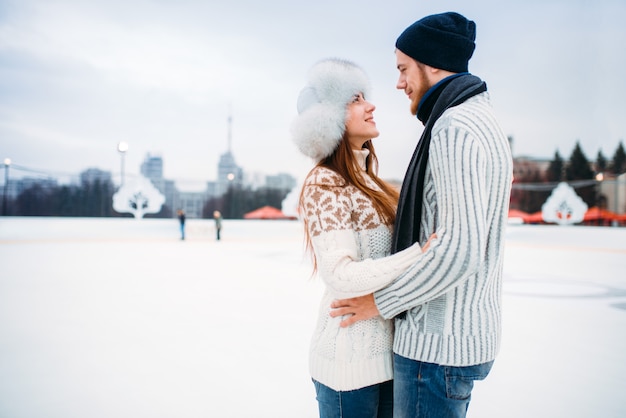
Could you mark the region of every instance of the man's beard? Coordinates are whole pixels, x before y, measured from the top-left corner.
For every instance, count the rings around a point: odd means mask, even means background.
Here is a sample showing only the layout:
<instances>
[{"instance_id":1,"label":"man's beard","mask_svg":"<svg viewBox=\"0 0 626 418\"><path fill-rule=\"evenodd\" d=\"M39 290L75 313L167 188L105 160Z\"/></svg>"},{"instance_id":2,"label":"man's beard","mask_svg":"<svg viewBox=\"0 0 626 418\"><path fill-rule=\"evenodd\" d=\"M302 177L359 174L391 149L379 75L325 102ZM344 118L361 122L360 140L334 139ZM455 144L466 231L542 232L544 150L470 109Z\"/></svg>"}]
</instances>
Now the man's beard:
<instances>
[{"instance_id":1,"label":"man's beard","mask_svg":"<svg viewBox=\"0 0 626 418\"><path fill-rule=\"evenodd\" d=\"M412 100L410 104L410 110L412 115L416 116L419 103L421 96L420 99L415 99Z\"/></svg>"},{"instance_id":2,"label":"man's beard","mask_svg":"<svg viewBox=\"0 0 626 418\"><path fill-rule=\"evenodd\" d=\"M412 115L417 115L418 107L421 100L428 91L432 86L428 79L425 67L422 65L418 65L419 83L419 89L411 102L410 106L410 110Z\"/></svg>"}]
</instances>

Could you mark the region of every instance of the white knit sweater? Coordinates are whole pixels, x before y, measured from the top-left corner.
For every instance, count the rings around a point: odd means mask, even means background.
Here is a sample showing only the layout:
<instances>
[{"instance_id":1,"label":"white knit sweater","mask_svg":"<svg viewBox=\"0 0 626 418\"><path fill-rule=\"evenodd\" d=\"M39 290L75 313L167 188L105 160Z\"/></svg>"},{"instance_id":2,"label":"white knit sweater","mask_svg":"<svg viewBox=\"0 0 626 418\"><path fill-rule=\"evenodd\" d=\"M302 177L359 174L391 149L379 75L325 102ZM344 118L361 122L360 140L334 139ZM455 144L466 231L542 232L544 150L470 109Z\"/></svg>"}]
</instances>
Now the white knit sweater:
<instances>
[{"instance_id":1,"label":"white knit sweater","mask_svg":"<svg viewBox=\"0 0 626 418\"><path fill-rule=\"evenodd\" d=\"M382 258L389 255L391 242L391 228L383 223L368 197L352 185L344 186L345 182L337 173L326 168L317 167L305 178L303 207L318 267L318 275L327 285L319 307L317 324L313 334L310 350L310 373L314 379L336 390L352 390L393 379L392 360L393 322L377 317L342 329L339 324L343 318L333 318L329 316L331 302L335 299L346 298L368 294L380 289L396 278L412 264L421 251L417 244L390 257ZM354 151L363 168L368 150ZM378 189L377 185L363 172L370 187Z\"/></svg>"},{"instance_id":2,"label":"white knit sweater","mask_svg":"<svg viewBox=\"0 0 626 418\"><path fill-rule=\"evenodd\" d=\"M383 317L391 318L408 309L406 319L397 319L394 352L405 357L426 362L455 366L468 366L494 360L500 344L501 324L501 298L504 234L507 221L512 175L512 159L508 142L494 117L487 93L482 93L455 107L448 109L435 124L433 128L425 180L420 242L425 242L434 231L438 238L406 273L389 286L375 293L376 304Z\"/></svg>"}]
</instances>

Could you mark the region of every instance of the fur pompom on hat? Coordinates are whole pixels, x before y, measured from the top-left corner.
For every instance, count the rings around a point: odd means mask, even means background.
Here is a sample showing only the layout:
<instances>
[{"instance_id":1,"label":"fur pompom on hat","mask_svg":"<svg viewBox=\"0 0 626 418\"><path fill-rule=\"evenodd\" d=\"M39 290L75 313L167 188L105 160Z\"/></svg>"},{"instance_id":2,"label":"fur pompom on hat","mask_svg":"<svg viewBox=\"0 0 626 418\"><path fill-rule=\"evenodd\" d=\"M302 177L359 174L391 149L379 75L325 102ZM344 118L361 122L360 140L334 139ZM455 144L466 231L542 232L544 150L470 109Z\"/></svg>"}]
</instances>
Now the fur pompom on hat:
<instances>
[{"instance_id":1,"label":"fur pompom on hat","mask_svg":"<svg viewBox=\"0 0 626 418\"><path fill-rule=\"evenodd\" d=\"M455 12L444 13L427 16L417 21L407 28L399 37L396 42L396 48L417 61L432 67L459 73L468 71L468 63L475 49L476 26L474 22Z\"/></svg>"},{"instance_id":2,"label":"fur pompom on hat","mask_svg":"<svg viewBox=\"0 0 626 418\"><path fill-rule=\"evenodd\" d=\"M323 60L314 65L309 72L307 85L300 92L297 103L298 114L291 127L292 138L302 153L317 161L324 159L333 153L342 139L345 130L347 107L355 95L362 93L364 97L369 97L370 84L367 76L363 70L355 64L347 60L332 58Z\"/></svg>"}]
</instances>

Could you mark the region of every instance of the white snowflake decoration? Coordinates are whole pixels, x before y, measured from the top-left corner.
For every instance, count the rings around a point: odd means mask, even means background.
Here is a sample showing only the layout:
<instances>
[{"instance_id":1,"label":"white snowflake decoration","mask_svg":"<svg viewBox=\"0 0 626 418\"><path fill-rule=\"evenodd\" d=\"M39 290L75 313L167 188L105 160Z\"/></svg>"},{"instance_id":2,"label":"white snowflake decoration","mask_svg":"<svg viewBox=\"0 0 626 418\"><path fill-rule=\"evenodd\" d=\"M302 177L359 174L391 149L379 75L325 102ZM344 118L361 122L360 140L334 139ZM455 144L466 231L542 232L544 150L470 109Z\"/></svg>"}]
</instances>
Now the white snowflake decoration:
<instances>
[{"instance_id":1,"label":"white snowflake decoration","mask_svg":"<svg viewBox=\"0 0 626 418\"><path fill-rule=\"evenodd\" d=\"M165 202L165 198L154 186L150 180L142 176L127 182L113 195L113 209L120 213L132 213L136 219L141 219L146 213L158 213Z\"/></svg>"},{"instance_id":2,"label":"white snowflake decoration","mask_svg":"<svg viewBox=\"0 0 626 418\"><path fill-rule=\"evenodd\" d=\"M542 216L544 221L548 223L556 223L560 225L568 225L582 222L585 214L588 208L587 204L576 193L574 189L565 182L561 182L553 191L542 207Z\"/></svg>"}]
</instances>

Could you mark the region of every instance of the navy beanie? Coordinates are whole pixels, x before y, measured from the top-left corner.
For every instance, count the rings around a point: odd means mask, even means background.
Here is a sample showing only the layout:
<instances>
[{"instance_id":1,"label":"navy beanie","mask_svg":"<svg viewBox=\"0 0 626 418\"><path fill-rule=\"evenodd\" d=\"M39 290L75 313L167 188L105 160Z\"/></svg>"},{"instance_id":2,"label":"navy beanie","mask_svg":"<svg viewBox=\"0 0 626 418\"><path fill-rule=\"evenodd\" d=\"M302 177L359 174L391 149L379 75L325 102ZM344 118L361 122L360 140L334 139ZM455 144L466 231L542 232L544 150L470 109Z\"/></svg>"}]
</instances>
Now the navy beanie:
<instances>
[{"instance_id":1,"label":"navy beanie","mask_svg":"<svg viewBox=\"0 0 626 418\"><path fill-rule=\"evenodd\" d=\"M475 49L476 26L474 22L455 12L444 13L427 16L417 21L407 28L398 38L396 42L396 48L417 61L433 67L457 73L468 72L468 63Z\"/></svg>"}]
</instances>

